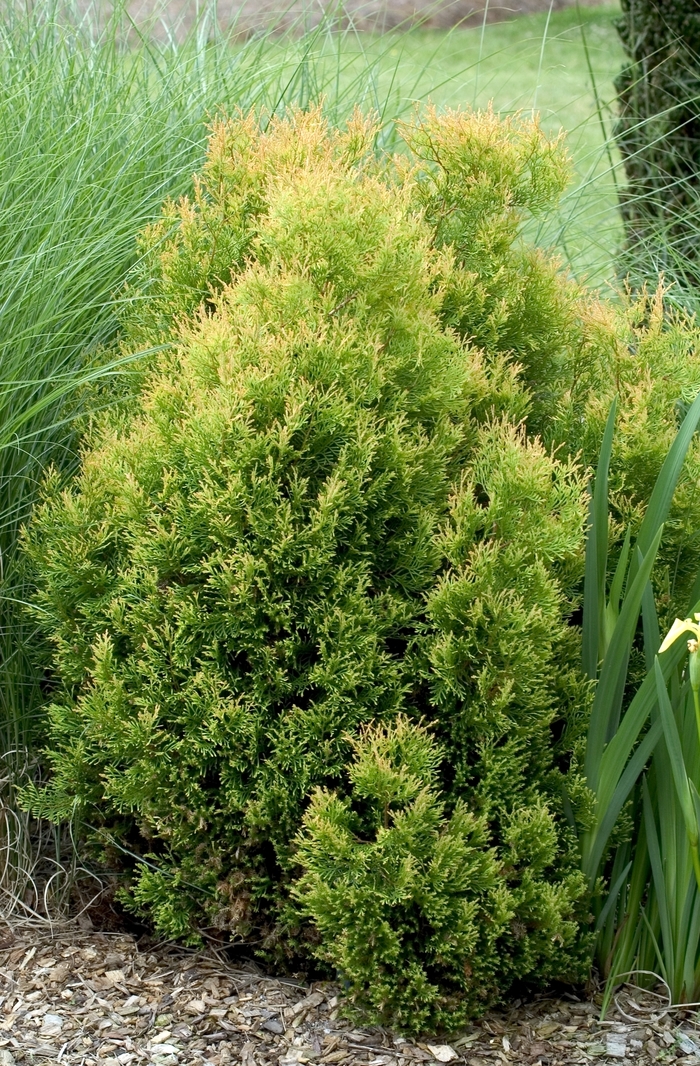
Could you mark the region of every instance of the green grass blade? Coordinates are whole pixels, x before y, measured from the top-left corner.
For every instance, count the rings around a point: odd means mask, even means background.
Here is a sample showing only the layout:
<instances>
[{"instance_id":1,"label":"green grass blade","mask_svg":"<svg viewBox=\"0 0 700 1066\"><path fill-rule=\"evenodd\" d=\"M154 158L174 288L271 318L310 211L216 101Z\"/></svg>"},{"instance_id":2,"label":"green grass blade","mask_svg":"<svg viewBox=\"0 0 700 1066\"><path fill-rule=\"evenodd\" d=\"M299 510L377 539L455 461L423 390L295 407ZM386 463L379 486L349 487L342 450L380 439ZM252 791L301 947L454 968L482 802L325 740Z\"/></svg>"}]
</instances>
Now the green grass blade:
<instances>
[{"instance_id":1,"label":"green grass blade","mask_svg":"<svg viewBox=\"0 0 700 1066\"><path fill-rule=\"evenodd\" d=\"M608 601L604 611L604 637L602 650L603 656L606 652L619 616L621 599L623 594L625 580L628 570L631 536L631 531L628 527L611 585Z\"/></svg>"},{"instance_id":2,"label":"green grass blade","mask_svg":"<svg viewBox=\"0 0 700 1066\"><path fill-rule=\"evenodd\" d=\"M655 673L651 671L637 691L622 719L615 735L605 749L601 761L597 799L600 807L604 809L610 800L640 734L657 702ZM659 660L665 681L668 681L686 653L681 641L663 653Z\"/></svg>"},{"instance_id":3,"label":"green grass blade","mask_svg":"<svg viewBox=\"0 0 700 1066\"><path fill-rule=\"evenodd\" d=\"M37 400L19 409L5 420L0 431L0 451L15 446L18 442L25 443L28 438L25 434L26 427L33 426L41 415L48 410L56 411L61 402L79 390L102 379L115 376L126 371L129 366L139 362L147 356L163 350L165 346L161 345L109 361L105 364L57 377L54 384L46 386L46 382L23 382L22 385L35 385L42 390ZM15 391L10 384L10 392ZM0 382L0 391L4 383ZM0 392L0 401L4 398Z\"/></svg>"},{"instance_id":4,"label":"green grass blade","mask_svg":"<svg viewBox=\"0 0 700 1066\"><path fill-rule=\"evenodd\" d=\"M611 888L605 904L597 920L595 928L596 933L600 931L604 926L611 912L617 901L623 886L632 867L632 860L630 860L624 869L615 881Z\"/></svg>"},{"instance_id":5,"label":"green grass blade","mask_svg":"<svg viewBox=\"0 0 700 1066\"><path fill-rule=\"evenodd\" d=\"M601 959L603 972L608 974L601 1010L601 1017L605 1017L619 975L628 974L633 967L640 938L641 925L637 920L647 888L649 876L649 860L644 819L642 817L637 838L625 909L610 955Z\"/></svg>"},{"instance_id":6,"label":"green grass blade","mask_svg":"<svg viewBox=\"0 0 700 1066\"><path fill-rule=\"evenodd\" d=\"M659 961L663 964L666 974L672 974L675 969L675 942L664 873L664 866L661 853L655 818L646 778L643 783L643 804L647 846L654 885L664 948L663 953L656 944Z\"/></svg>"},{"instance_id":7,"label":"green grass blade","mask_svg":"<svg viewBox=\"0 0 700 1066\"><path fill-rule=\"evenodd\" d=\"M698 949L700 945L700 894L694 884L692 915L688 925L684 943L685 951L683 963L683 985L687 992L686 1001L691 1003L695 998L695 991L697 984Z\"/></svg>"},{"instance_id":8,"label":"green grass blade","mask_svg":"<svg viewBox=\"0 0 700 1066\"><path fill-rule=\"evenodd\" d=\"M659 527L654 537L626 596L600 673L590 717L585 762L585 772L589 787L596 793L599 785L601 760L606 745L613 737L617 729L626 678L630 650L636 629L644 590L653 568L664 527Z\"/></svg>"},{"instance_id":9,"label":"green grass blade","mask_svg":"<svg viewBox=\"0 0 700 1066\"><path fill-rule=\"evenodd\" d=\"M617 938L617 932L620 921L626 910L628 887L626 879L620 886L619 891L614 898L612 909L608 909L608 916L603 920L598 919L597 923L596 944L599 957L608 958L612 955L613 947ZM629 841L623 841L616 847L608 881L609 885L616 886L621 873L628 865L632 866L634 857ZM601 907L601 901L597 898L593 900L595 913L599 914ZM603 910L607 907L606 899L602 900Z\"/></svg>"},{"instance_id":10,"label":"green grass blade","mask_svg":"<svg viewBox=\"0 0 700 1066\"><path fill-rule=\"evenodd\" d=\"M589 520L585 561L582 649L582 664L584 673L592 680L596 679L598 672L598 664L602 655L604 636L604 621L608 542L608 479L617 404L616 397L611 405L602 441L596 473L589 504Z\"/></svg>"},{"instance_id":11,"label":"green grass blade","mask_svg":"<svg viewBox=\"0 0 700 1066\"><path fill-rule=\"evenodd\" d=\"M696 824L700 825L700 795L696 786L692 778L688 778L691 798L694 811Z\"/></svg>"},{"instance_id":12,"label":"green grass blade","mask_svg":"<svg viewBox=\"0 0 700 1066\"><path fill-rule=\"evenodd\" d=\"M651 581L647 581L642 599L642 614L645 660L646 666L648 671L653 669L655 659L661 643L658 618Z\"/></svg>"},{"instance_id":13,"label":"green grass blade","mask_svg":"<svg viewBox=\"0 0 700 1066\"><path fill-rule=\"evenodd\" d=\"M631 537L631 528L628 526L623 544L611 585L609 597L609 601L615 612L616 617L619 613L620 605L628 566Z\"/></svg>"},{"instance_id":14,"label":"green grass blade","mask_svg":"<svg viewBox=\"0 0 700 1066\"><path fill-rule=\"evenodd\" d=\"M679 733L663 674L657 658L655 665L655 672L657 691L661 720L675 788L678 801L682 814L690 847L699 888L700 886L700 859L698 852L699 822L687 772ZM665 787L665 782L660 782L659 787Z\"/></svg>"},{"instance_id":15,"label":"green grass blade","mask_svg":"<svg viewBox=\"0 0 700 1066\"><path fill-rule=\"evenodd\" d=\"M595 883L606 846L622 809L626 802L636 782L646 766L663 733L660 721L655 721L626 765L609 800L605 804L600 806L601 816L596 822L594 831L588 834L584 843L582 867L591 887Z\"/></svg>"},{"instance_id":16,"label":"green grass blade","mask_svg":"<svg viewBox=\"0 0 700 1066\"><path fill-rule=\"evenodd\" d=\"M700 422L700 392L693 402L674 440L655 483L637 539L636 544L643 556L647 554L659 528L666 521L678 480L680 476L689 446ZM638 564L636 555L630 567L630 581L634 578Z\"/></svg>"}]
</instances>

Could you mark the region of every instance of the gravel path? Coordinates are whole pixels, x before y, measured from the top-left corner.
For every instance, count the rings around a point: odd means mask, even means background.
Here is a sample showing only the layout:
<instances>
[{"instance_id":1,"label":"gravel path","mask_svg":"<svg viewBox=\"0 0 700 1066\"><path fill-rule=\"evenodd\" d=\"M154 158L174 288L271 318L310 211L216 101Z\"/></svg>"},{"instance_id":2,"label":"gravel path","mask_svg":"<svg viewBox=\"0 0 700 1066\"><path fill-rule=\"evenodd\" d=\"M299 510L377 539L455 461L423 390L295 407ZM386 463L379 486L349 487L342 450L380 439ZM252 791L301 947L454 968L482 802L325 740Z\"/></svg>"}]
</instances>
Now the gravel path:
<instances>
[{"instance_id":1,"label":"gravel path","mask_svg":"<svg viewBox=\"0 0 700 1066\"><path fill-rule=\"evenodd\" d=\"M278 1066L341 1066L411 1066L454 1062L454 1066L497 1066L510 1064L534 1066L627 1062L638 1064L680 1062L692 1066L700 1064L700 1037L690 1023L648 1012L645 1022L631 1023L613 1012L605 1026L598 1025L596 1005L567 996L523 1005L516 1001L511 1012L491 1015L457 1039L409 1042L382 1030L364 1028L340 1015L336 987L324 983L312 985L267 977L253 968L234 968L217 955L190 952L170 946L141 950L132 936L65 931L52 939L42 935L7 936L0 946L0 1065L61 1063L67 1066Z\"/></svg>"}]
</instances>

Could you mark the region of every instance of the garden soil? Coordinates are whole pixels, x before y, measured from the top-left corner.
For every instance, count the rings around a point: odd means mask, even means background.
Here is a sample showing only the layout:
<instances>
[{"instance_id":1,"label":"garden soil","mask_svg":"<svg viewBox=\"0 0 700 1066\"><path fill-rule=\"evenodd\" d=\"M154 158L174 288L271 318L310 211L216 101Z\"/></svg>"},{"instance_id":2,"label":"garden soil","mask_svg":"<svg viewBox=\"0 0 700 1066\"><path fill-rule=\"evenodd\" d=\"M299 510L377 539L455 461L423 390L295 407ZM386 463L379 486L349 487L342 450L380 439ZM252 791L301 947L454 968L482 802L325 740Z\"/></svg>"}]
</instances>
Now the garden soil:
<instances>
[{"instance_id":1,"label":"garden soil","mask_svg":"<svg viewBox=\"0 0 700 1066\"><path fill-rule=\"evenodd\" d=\"M223 29L234 27L242 36L269 29L285 32L312 28L330 17L338 20L338 25L351 25L359 32L380 32L411 27L418 24L428 28L445 29L461 25L468 26L487 21L503 20L522 14L573 6L577 0L217 0L216 11L218 22ZM166 28L179 36L190 27L205 4L196 0L131 0L127 7L136 24L144 27L150 24L157 36ZM601 0L579 0L585 6L595 6ZM109 6L101 0L99 9L105 13ZM96 0L79 0L85 6L91 6Z\"/></svg>"},{"instance_id":2,"label":"garden soil","mask_svg":"<svg viewBox=\"0 0 700 1066\"><path fill-rule=\"evenodd\" d=\"M110 934L65 928L52 936L34 930L25 935L9 934L0 940L0 1066L234 1066L435 1066L447 1062L459 1066L562 1066L571 1064L628 1062L648 1066L658 1061L700 1064L700 1038L690 1017L666 1016L654 996L644 1003L627 994L601 1025L596 1004L570 995L527 1003L515 1002L507 1013L491 1014L467 1032L450 1040L408 1041L380 1029L362 1028L355 1019L343 1017L338 1005L338 989L333 985L267 977L251 965L232 965L225 956L212 950L200 953L170 946L151 946L122 933Z\"/></svg>"}]
</instances>

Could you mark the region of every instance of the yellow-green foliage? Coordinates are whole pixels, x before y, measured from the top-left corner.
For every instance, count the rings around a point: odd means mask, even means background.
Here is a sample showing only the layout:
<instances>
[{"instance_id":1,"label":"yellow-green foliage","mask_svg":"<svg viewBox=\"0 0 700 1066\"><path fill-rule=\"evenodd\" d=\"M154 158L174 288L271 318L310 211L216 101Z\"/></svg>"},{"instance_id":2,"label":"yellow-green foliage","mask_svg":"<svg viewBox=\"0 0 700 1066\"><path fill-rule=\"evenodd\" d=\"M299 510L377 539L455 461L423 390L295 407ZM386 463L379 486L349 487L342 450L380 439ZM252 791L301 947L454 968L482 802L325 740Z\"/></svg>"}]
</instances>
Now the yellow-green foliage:
<instances>
[{"instance_id":1,"label":"yellow-green foliage","mask_svg":"<svg viewBox=\"0 0 700 1066\"><path fill-rule=\"evenodd\" d=\"M312 795L299 836L297 858L305 871L292 890L305 912L314 918L322 938L315 954L335 967L348 983L351 999L373 1019L413 1032L458 1029L488 1001L497 1000L515 976L531 976L557 955L569 956L581 933L575 920L561 921L578 888L576 874L555 886L547 875L561 850L557 830L545 803L515 804L513 817L503 820L501 848L493 848L487 809L453 796L448 813L439 769L446 756L422 727L400 715L392 725L365 727L353 742L354 758L348 765L346 795L319 789ZM511 953L502 949L518 937L531 943L514 968Z\"/></svg>"},{"instance_id":2,"label":"yellow-green foliage","mask_svg":"<svg viewBox=\"0 0 700 1066\"><path fill-rule=\"evenodd\" d=\"M665 293L661 285L657 291L617 305L591 300L581 320L581 342L579 352L569 361L560 375L558 403L552 405L550 423L540 426L544 438L555 445L564 444L570 454L580 453L584 465L594 466L610 404L616 394L619 398L610 477L610 498L614 534L620 542L629 524L635 532L640 523L657 476L687 409L700 389L700 330L695 321L665 308ZM696 435L691 445L665 528L654 576L662 633L677 615L684 617L695 598L691 595L700 564L700 438Z\"/></svg>"},{"instance_id":3,"label":"yellow-green foliage","mask_svg":"<svg viewBox=\"0 0 700 1066\"><path fill-rule=\"evenodd\" d=\"M462 338L481 347L488 361L497 352L505 355L528 394L526 421L529 433L539 435L547 446L580 461L583 469L594 468L611 400L620 395L611 469L611 507L614 519L613 532L621 542L628 524L637 529L659 471L684 414L700 388L700 327L686 315L668 310L662 285L655 294L603 302L566 278L556 260L516 239L524 208L541 211L551 205L566 177L560 143L545 143L537 126L500 120L496 116L451 114L442 117L438 129L429 124L409 133L410 143L428 165L428 178L417 185L419 200L434 227L437 246L449 245L463 269L450 273L439 318ZM662 624L687 610L700 559L700 438L691 447L666 528L654 579Z\"/></svg>"},{"instance_id":4,"label":"yellow-green foliage","mask_svg":"<svg viewBox=\"0 0 700 1066\"><path fill-rule=\"evenodd\" d=\"M444 755L424 729L400 715L389 727L367 726L353 742L354 756L347 769L348 795L318 789L312 796L298 840L298 860L306 870L292 891L306 912L315 918L322 939L317 955L334 965L348 982L354 1002L375 1018L412 1031L457 1028L486 1000L497 995L500 982L498 940L508 933L513 914L508 893L503 892L496 851L489 847L488 823L484 814L475 815L460 799L448 815L441 791L439 768ZM556 850L556 833L549 849Z\"/></svg>"},{"instance_id":5,"label":"yellow-green foliage","mask_svg":"<svg viewBox=\"0 0 700 1066\"><path fill-rule=\"evenodd\" d=\"M510 401L513 419L525 418L530 435L539 435L547 446L580 461L584 469L594 466L610 401L618 392L621 400L611 470L611 504L620 541L628 524L637 525L683 411L700 386L700 328L685 316L664 311L663 293L604 303L565 277L557 260L517 237L525 215L553 207L566 184L570 166L561 140L547 140L536 123L484 113L428 111L424 120L402 130L412 153L397 160L395 179L410 183L410 197L429 223L435 248L449 248L453 268L439 270L442 297L438 313L441 324L481 350L488 367L500 373L503 364L516 371L520 395ZM168 336L174 320L190 314L241 269L267 205L265 189L279 163L270 163L268 139L259 136L251 116L243 122L217 124L202 179L196 182L193 199L167 205L163 219L141 236L142 259L133 279L136 298L124 323L128 340L146 347ZM686 610L700 547L699 440L690 453L667 526L655 577L661 614L671 618ZM368 138L360 132L344 142L348 162L359 161L364 169L386 169L368 155ZM294 166L304 148L290 143L281 166Z\"/></svg>"},{"instance_id":6,"label":"yellow-green foliage","mask_svg":"<svg viewBox=\"0 0 700 1066\"><path fill-rule=\"evenodd\" d=\"M618 343L619 327L517 235L524 215L554 203L567 178L566 154L533 124L484 115L431 113L405 131L407 155L391 160L373 152L374 127L357 114L341 134L314 111L270 120L263 132L252 115L216 123L194 199L167 206L162 221L145 233L124 334L126 350L166 344L144 367L139 392L96 424L84 447L80 473L67 488L50 479L26 543L37 573L39 617L53 646L47 753L52 780L32 804L55 818L79 811L93 842L124 858L128 900L165 934L193 938L204 926L250 942L270 957L318 956L337 969L368 1014L407 1028L449 1026L503 996L516 979L536 984L581 977L586 965L586 904L571 818L585 819L587 798L577 768L577 746L589 696L578 671L578 630L567 622L579 596L585 514L584 480L577 466L537 439L594 447L598 409L574 367L590 355L604 377L603 355ZM383 801L378 763L407 786Z\"/></svg>"}]
</instances>

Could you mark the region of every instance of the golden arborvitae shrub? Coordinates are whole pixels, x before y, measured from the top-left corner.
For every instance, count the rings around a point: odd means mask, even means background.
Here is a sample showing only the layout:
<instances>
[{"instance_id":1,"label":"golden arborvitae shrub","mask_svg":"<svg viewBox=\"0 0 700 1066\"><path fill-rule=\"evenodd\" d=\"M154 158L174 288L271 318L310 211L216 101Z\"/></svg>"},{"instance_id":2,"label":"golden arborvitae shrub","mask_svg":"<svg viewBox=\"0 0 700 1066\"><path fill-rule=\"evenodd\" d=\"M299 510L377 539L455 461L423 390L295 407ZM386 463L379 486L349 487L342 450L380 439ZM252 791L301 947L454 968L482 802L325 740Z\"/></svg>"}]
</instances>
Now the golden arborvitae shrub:
<instances>
[{"instance_id":1,"label":"golden arborvitae shrub","mask_svg":"<svg viewBox=\"0 0 700 1066\"><path fill-rule=\"evenodd\" d=\"M580 979L587 966L587 907L572 819L585 820L588 802L576 759L589 691L578 670L579 635L569 620L580 592L585 514L584 474L574 461L578 447L594 448L599 428L592 366L588 391L575 367L589 356L600 368L623 334L620 310L603 320L592 301L518 235L524 214L553 206L568 177L566 153L531 123L483 114L431 113L405 130L406 153L391 159L374 152L375 127L356 114L344 132L331 130L318 110L269 119L264 129L252 115L216 123L194 198L166 206L163 219L144 234L123 341L126 351L150 348L136 393L98 419L86 439L79 474L67 486L50 477L25 542L37 577L37 614L51 646L46 789L27 797L35 809L56 818L79 815L86 844L121 862L127 881L123 897L165 935L194 938L207 927L280 960L315 957L338 971L369 1016L407 1028L449 1027L499 999L516 982Z\"/></svg>"}]
</instances>

